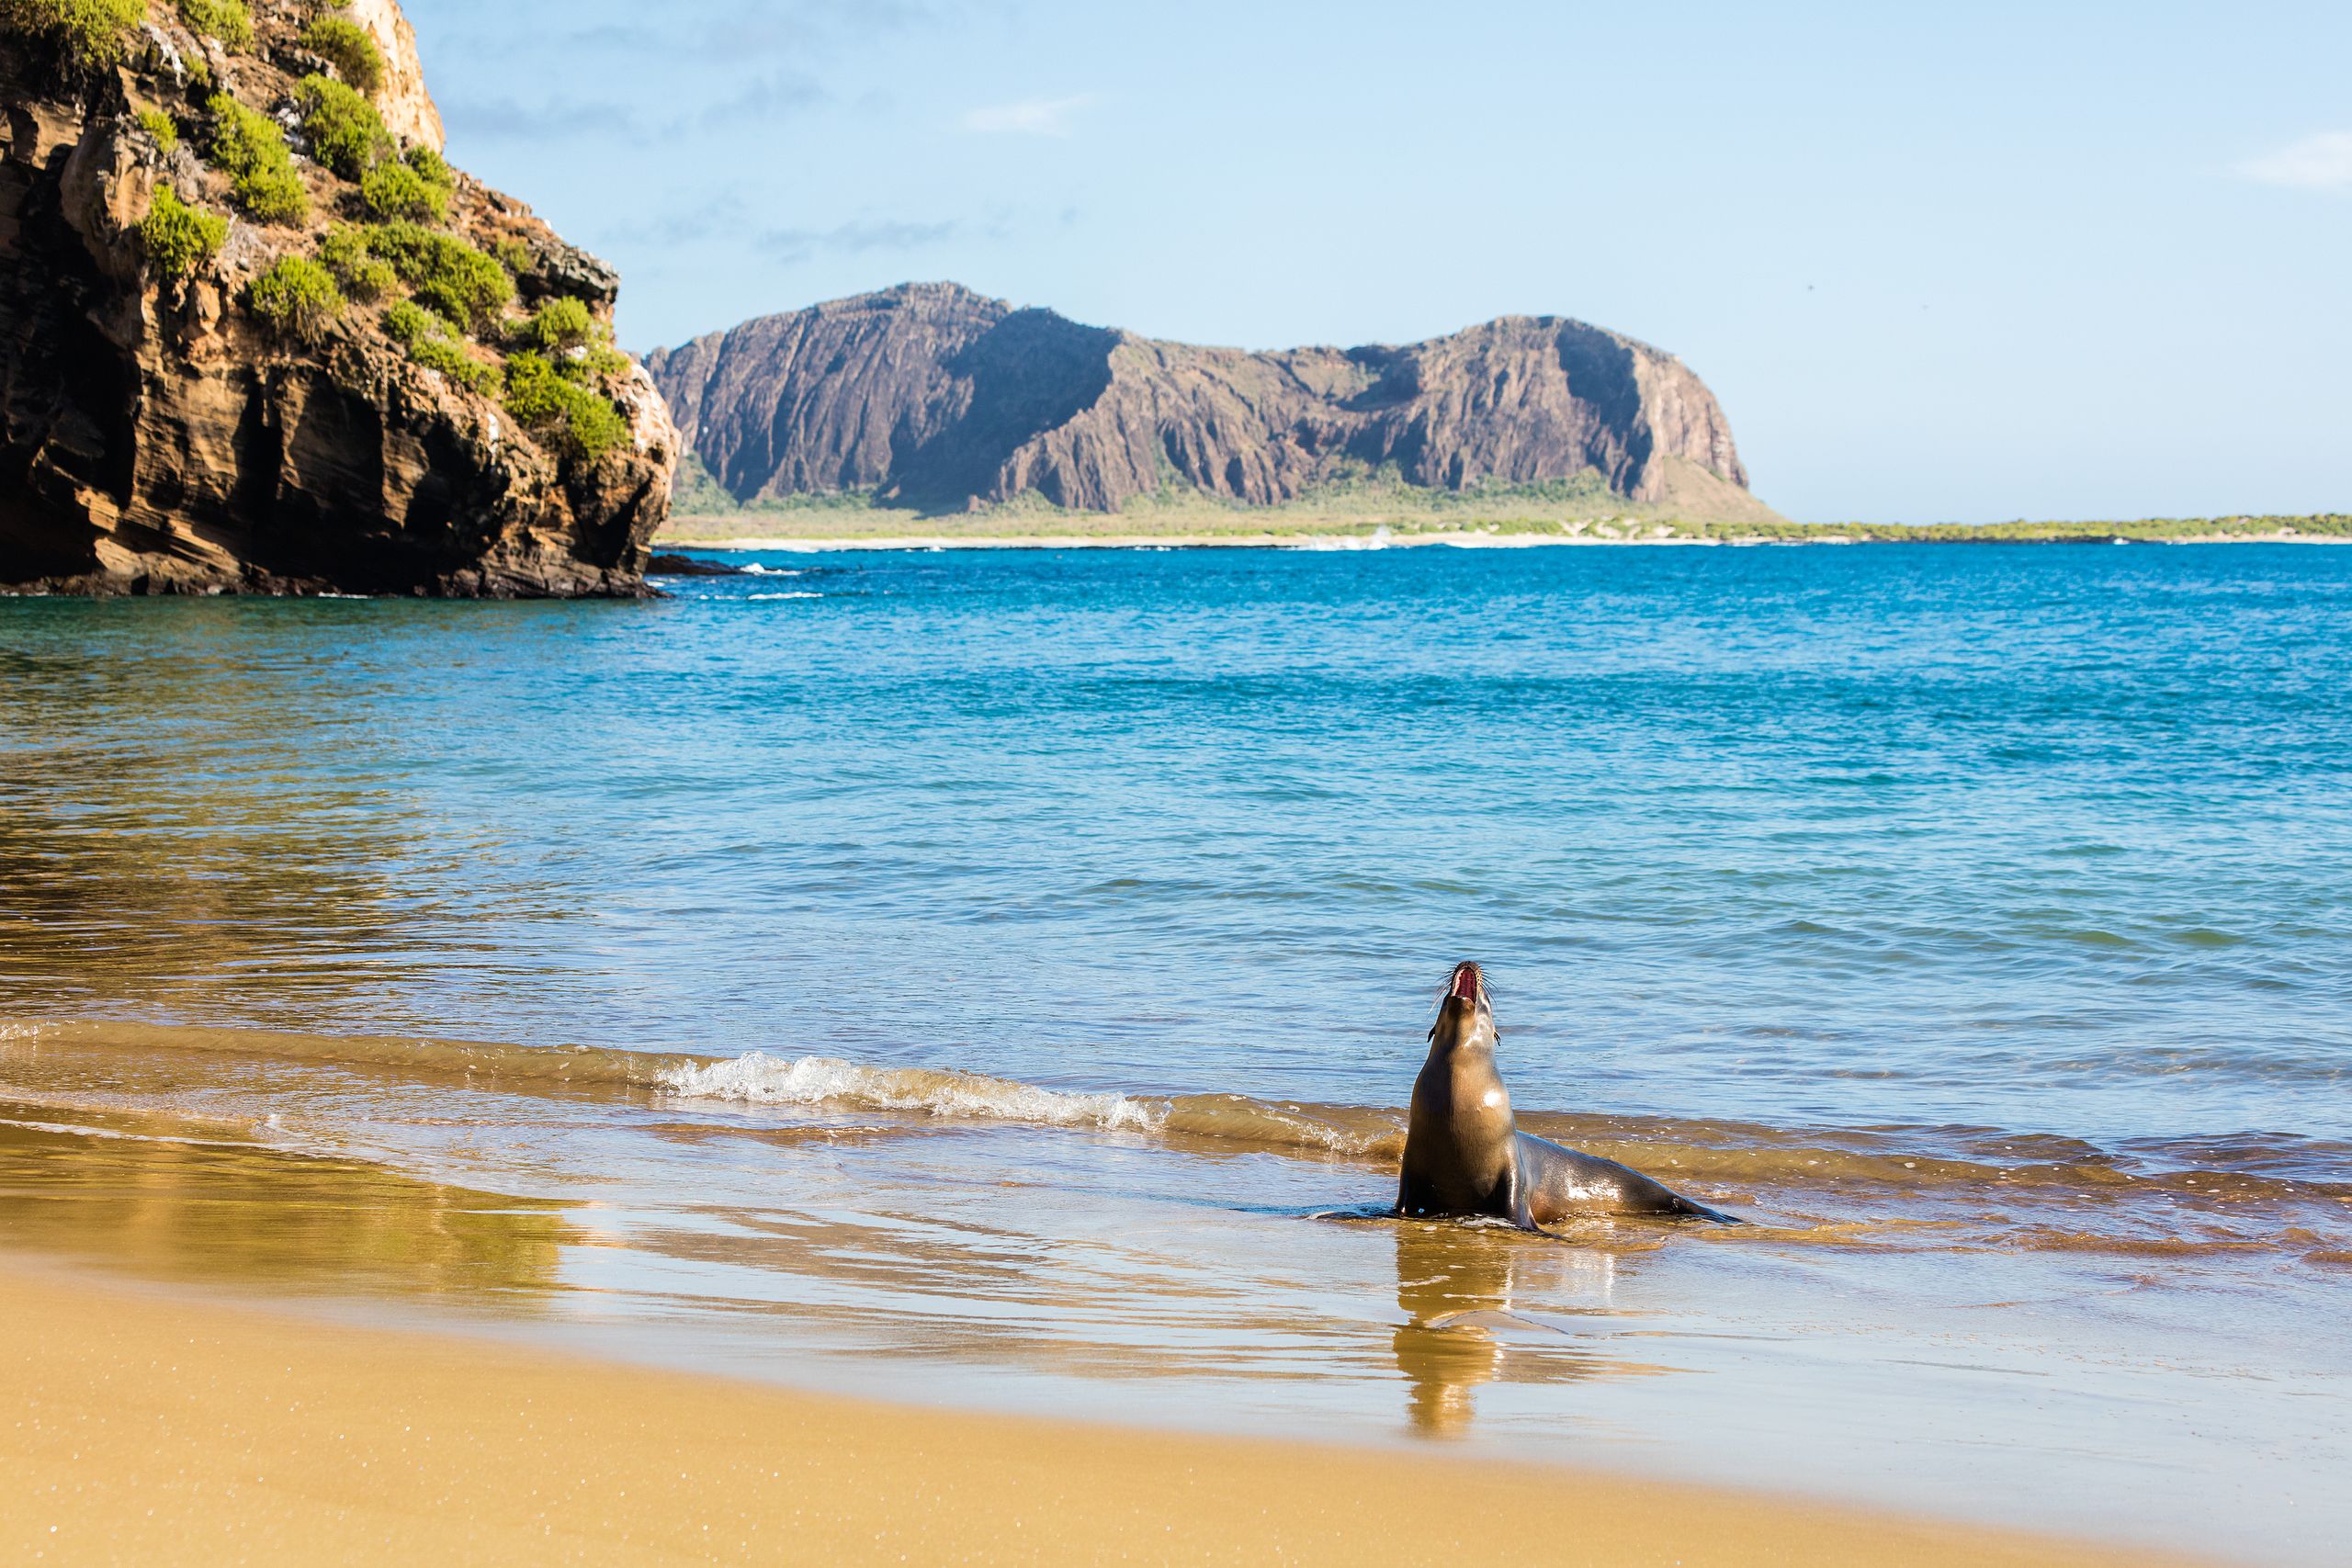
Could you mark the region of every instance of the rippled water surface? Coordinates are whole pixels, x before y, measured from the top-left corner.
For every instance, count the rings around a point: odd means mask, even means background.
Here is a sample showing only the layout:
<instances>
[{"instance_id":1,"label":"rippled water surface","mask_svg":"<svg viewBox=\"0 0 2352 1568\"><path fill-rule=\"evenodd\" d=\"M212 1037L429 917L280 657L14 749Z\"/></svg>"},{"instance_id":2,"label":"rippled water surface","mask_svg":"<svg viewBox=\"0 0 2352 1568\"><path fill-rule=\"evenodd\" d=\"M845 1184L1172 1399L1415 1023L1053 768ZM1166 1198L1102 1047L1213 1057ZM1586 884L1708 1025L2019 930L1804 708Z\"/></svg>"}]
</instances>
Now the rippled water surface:
<instances>
[{"instance_id":1,"label":"rippled water surface","mask_svg":"<svg viewBox=\"0 0 2352 1568\"><path fill-rule=\"evenodd\" d=\"M894 1394L1385 1440L1452 1439L2173 1543L2264 1561L2320 1562L2351 1520L2352 1366L2352 552L2313 547L1962 547L777 554L650 604L0 601L0 1239L166 1274L481 1317L498 1330ZM1748 1215L1739 1231L1594 1219L1555 1239L1378 1221L1433 994L1456 956L1487 964L1521 1120Z\"/></svg>"}]
</instances>

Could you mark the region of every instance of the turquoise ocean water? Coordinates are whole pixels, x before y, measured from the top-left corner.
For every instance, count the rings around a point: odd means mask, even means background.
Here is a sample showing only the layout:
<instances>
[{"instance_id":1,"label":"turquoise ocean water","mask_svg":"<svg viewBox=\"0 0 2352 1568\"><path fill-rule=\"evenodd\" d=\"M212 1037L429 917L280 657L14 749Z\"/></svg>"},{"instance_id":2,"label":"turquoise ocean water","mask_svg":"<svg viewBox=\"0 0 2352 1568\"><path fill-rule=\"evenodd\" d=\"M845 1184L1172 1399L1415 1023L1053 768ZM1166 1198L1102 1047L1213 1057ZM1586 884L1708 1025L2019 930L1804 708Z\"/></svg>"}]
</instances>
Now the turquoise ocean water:
<instances>
[{"instance_id":1,"label":"turquoise ocean water","mask_svg":"<svg viewBox=\"0 0 2352 1568\"><path fill-rule=\"evenodd\" d=\"M611 1214L596 1245L562 1241L542 1315L637 1353L904 1393L883 1364L911 1346L976 1401L1338 1433L1499 1434L1592 1461L1668 1453L1703 1473L2295 1562L2322 1561L2352 1382L2340 1338L2352 1247L2352 549L2242 546L753 553L745 576L670 580L654 604L0 602L0 991L26 1125L143 1109L247 1121L249 1136ZM1647 1231L1444 1263L1502 1321L1464 1327L1389 1227L1308 1216L1378 1205L1434 995L1457 957L1488 965L1515 1102L1538 1123L1634 1160L1762 1222L1738 1240ZM1810 1469L1770 1435L1807 1423L1851 1437ZM2037 1377L2038 1423L2012 1457L2001 1402ZM154 1084L124 1077L123 1041L175 1065ZM749 1303L794 1324L792 1350L745 1324ZM2215 1491L2191 1509L2166 1478L2202 1466ZM1881 1463L1897 1407L1917 1462Z\"/></svg>"}]
</instances>

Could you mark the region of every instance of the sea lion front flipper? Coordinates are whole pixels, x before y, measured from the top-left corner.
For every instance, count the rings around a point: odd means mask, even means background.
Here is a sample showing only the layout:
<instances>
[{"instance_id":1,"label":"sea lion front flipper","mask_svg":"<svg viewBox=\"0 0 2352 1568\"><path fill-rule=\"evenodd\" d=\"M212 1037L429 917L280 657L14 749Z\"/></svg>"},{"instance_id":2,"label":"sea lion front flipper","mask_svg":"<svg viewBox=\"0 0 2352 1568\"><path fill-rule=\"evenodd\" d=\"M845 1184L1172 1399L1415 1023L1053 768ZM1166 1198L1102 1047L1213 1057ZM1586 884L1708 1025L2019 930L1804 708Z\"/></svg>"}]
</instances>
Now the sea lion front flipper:
<instances>
[{"instance_id":1,"label":"sea lion front flipper","mask_svg":"<svg viewBox=\"0 0 2352 1568\"><path fill-rule=\"evenodd\" d=\"M1510 1163L1510 1173L1501 1215L1521 1230L1536 1231L1541 1229L1533 1217L1532 1200L1535 1187L1525 1141L1514 1129L1515 1156Z\"/></svg>"}]
</instances>

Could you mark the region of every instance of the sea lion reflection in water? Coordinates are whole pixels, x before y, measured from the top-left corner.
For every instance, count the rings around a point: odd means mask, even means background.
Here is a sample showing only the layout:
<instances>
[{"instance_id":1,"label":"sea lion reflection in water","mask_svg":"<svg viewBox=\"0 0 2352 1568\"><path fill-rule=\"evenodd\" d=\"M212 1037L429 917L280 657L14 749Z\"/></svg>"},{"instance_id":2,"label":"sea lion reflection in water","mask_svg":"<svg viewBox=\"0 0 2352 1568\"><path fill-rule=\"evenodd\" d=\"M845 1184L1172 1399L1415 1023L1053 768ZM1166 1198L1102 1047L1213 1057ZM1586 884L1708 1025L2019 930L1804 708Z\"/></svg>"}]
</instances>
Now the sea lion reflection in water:
<instances>
[{"instance_id":1,"label":"sea lion reflection in water","mask_svg":"<svg viewBox=\"0 0 2352 1568\"><path fill-rule=\"evenodd\" d=\"M1632 1168L1517 1130L1509 1097L1494 1060L1497 1037L1489 998L1478 964L1457 964L1430 1035L1430 1050L1412 1092L1396 1213L1405 1217L1492 1217L1529 1230L1571 1215L1613 1213L1693 1217L1727 1224L1742 1222L1683 1197Z\"/></svg>"},{"instance_id":2,"label":"sea lion reflection in water","mask_svg":"<svg viewBox=\"0 0 2352 1568\"><path fill-rule=\"evenodd\" d=\"M1611 1252L1553 1247L1535 1237L1498 1229L1443 1224L1401 1224L1395 1227L1397 1307L1406 1319L1393 1331L1394 1358L1407 1385L1407 1416L1411 1429L1426 1437L1452 1437L1466 1431L1475 1418L1474 1392L1487 1383L1563 1383L1606 1376L1644 1375L1659 1369L1609 1358L1545 1317L1567 1310L1582 1320L1610 1310L1617 1261ZM1518 1297L1532 1294L1537 1312L1522 1312Z\"/></svg>"}]
</instances>

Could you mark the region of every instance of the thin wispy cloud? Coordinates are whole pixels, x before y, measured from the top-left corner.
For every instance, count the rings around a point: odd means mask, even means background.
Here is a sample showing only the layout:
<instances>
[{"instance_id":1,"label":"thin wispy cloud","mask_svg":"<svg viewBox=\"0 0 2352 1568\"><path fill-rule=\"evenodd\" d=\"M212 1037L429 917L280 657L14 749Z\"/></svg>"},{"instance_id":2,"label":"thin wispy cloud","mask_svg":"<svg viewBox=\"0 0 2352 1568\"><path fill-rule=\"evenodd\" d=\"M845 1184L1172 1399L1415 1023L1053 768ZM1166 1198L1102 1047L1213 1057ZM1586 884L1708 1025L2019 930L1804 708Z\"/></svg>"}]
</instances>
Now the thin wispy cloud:
<instances>
[{"instance_id":1,"label":"thin wispy cloud","mask_svg":"<svg viewBox=\"0 0 2352 1568\"><path fill-rule=\"evenodd\" d=\"M773 121L818 107L830 100L825 88L813 78L795 73L766 76L745 84L731 95L710 103L697 117L697 122L706 129L724 127L745 121Z\"/></svg>"},{"instance_id":2,"label":"thin wispy cloud","mask_svg":"<svg viewBox=\"0 0 2352 1568\"><path fill-rule=\"evenodd\" d=\"M2352 130L2314 134L2240 164L2237 171L2243 177L2265 184L2308 190L2352 192Z\"/></svg>"},{"instance_id":3,"label":"thin wispy cloud","mask_svg":"<svg viewBox=\"0 0 2352 1568\"><path fill-rule=\"evenodd\" d=\"M1091 93L1054 99L1034 99L975 108L964 115L961 127L969 133L1064 137L1071 134L1076 118L1097 102L1099 96Z\"/></svg>"},{"instance_id":4,"label":"thin wispy cloud","mask_svg":"<svg viewBox=\"0 0 2352 1568\"><path fill-rule=\"evenodd\" d=\"M548 101L527 105L512 98L454 97L440 104L444 120L451 133L467 141L546 142L598 135L635 140L646 132L637 116L623 104L600 100Z\"/></svg>"},{"instance_id":5,"label":"thin wispy cloud","mask_svg":"<svg viewBox=\"0 0 2352 1568\"><path fill-rule=\"evenodd\" d=\"M627 245L648 244L666 247L699 245L715 240L738 239L753 231L751 211L741 194L727 190L698 205L642 217L629 218L605 226L599 238Z\"/></svg>"},{"instance_id":6,"label":"thin wispy cloud","mask_svg":"<svg viewBox=\"0 0 2352 1568\"><path fill-rule=\"evenodd\" d=\"M807 260L821 250L854 254L914 251L936 245L956 236L964 226L954 220L930 222L888 220L851 221L826 230L789 229L770 231L759 237L775 260L791 265Z\"/></svg>"},{"instance_id":7,"label":"thin wispy cloud","mask_svg":"<svg viewBox=\"0 0 2352 1568\"><path fill-rule=\"evenodd\" d=\"M657 57L726 65L777 57L802 62L921 26L939 26L955 6L901 0L674 0L655 24L644 20L641 0L580 0L570 7L573 23L560 34L559 47L567 51L636 60ZM548 31L542 15L534 6L481 7L456 0L426 0L407 8L424 13L440 48L501 57L544 45ZM454 13L445 26L432 13L446 6Z\"/></svg>"}]
</instances>

